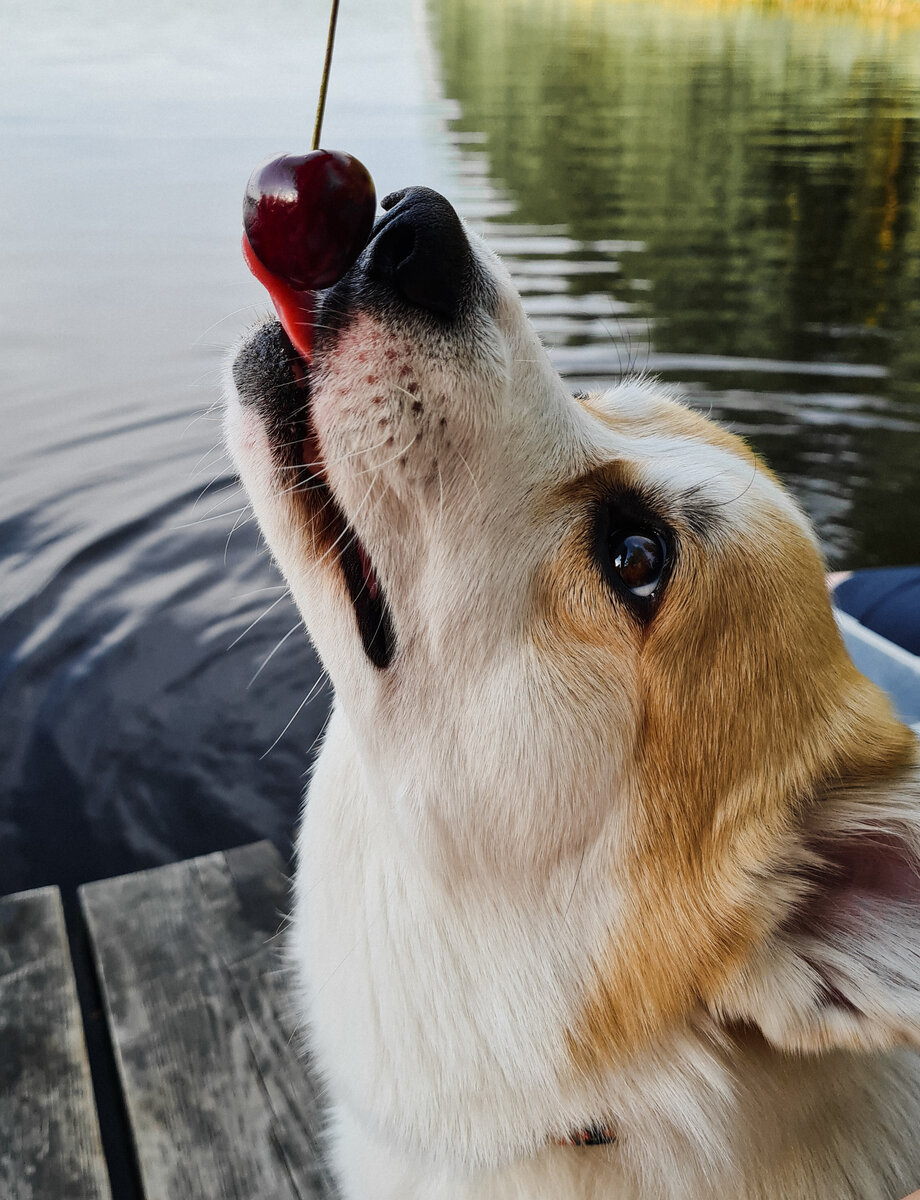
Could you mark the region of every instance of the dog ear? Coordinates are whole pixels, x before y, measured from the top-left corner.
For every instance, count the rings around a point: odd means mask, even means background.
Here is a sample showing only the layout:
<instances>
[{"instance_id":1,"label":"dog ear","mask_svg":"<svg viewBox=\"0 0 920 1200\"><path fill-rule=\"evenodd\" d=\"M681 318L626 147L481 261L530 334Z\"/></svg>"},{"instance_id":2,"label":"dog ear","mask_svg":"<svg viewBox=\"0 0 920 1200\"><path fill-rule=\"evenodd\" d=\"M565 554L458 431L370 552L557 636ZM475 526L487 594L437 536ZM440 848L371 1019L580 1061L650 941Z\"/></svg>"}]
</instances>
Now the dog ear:
<instances>
[{"instance_id":1,"label":"dog ear","mask_svg":"<svg viewBox=\"0 0 920 1200\"><path fill-rule=\"evenodd\" d=\"M757 1025L769 1042L788 1051L815 1051L832 1048L875 1049L906 1043L920 1047L920 775L915 766L885 793L868 794L855 790L826 797L810 811L809 826L791 854L795 861L776 875L765 892L772 892L771 902L788 915L710 1006L725 1025Z\"/></svg>"}]
</instances>

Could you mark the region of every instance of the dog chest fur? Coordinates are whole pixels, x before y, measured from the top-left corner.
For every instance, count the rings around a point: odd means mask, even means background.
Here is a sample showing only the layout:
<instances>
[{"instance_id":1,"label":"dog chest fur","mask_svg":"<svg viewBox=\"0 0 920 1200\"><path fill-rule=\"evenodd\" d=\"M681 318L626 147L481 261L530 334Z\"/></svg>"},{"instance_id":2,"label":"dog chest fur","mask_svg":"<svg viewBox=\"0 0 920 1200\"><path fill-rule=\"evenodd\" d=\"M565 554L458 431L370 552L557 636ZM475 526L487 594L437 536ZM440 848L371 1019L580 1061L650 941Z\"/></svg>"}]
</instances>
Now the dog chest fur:
<instances>
[{"instance_id":1,"label":"dog chest fur","mask_svg":"<svg viewBox=\"0 0 920 1200\"><path fill-rule=\"evenodd\" d=\"M375 797L350 736L346 718L339 712L332 721L310 790L299 846L298 892L294 950L324 1069L372 1125L411 1151L435 1161L448 1149L453 1162L495 1163L527 1152L596 1120L601 1093L578 1084L565 1034L575 1019L580 996L579 975L601 946L617 890L590 888L590 878L597 868L586 856L549 872L536 887L531 880L478 876L453 884L419 840L403 835L384 798ZM581 901L575 914L565 911L577 877L588 884L587 897L605 896L603 905ZM521 1106L522 1089L532 1103Z\"/></svg>"}]
</instances>

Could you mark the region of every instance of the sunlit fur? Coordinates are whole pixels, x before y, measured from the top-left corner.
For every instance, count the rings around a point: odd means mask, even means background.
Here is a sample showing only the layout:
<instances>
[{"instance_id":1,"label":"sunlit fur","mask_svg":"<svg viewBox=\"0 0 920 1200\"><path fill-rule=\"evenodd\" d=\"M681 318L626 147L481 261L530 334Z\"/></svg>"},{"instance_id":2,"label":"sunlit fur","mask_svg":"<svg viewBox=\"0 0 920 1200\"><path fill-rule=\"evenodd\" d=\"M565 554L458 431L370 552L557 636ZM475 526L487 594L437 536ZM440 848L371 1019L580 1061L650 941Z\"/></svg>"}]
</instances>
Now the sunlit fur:
<instances>
[{"instance_id":1,"label":"sunlit fur","mask_svg":"<svg viewBox=\"0 0 920 1200\"><path fill-rule=\"evenodd\" d=\"M920 1181L920 919L917 744L878 690L853 669L834 626L814 537L800 511L744 443L683 406L667 388L643 379L576 401L552 369L503 268L474 238L478 265L495 284L497 302L442 336L358 310L339 335L321 340L313 379L313 420L333 495L369 553L389 600L398 640L395 660L381 672L365 656L334 550L314 530L322 516L290 491L258 415L229 396L228 437L260 522L337 690L335 708L309 790L300 838L292 948L313 1055L330 1094L330 1151L346 1200L885 1200L897 1200ZM590 531L598 505L620 490L639 492L674 532L677 559L653 617L639 620L598 568ZM574 1149L554 1143L595 1123L615 1126L616 1146Z\"/></svg>"}]
</instances>

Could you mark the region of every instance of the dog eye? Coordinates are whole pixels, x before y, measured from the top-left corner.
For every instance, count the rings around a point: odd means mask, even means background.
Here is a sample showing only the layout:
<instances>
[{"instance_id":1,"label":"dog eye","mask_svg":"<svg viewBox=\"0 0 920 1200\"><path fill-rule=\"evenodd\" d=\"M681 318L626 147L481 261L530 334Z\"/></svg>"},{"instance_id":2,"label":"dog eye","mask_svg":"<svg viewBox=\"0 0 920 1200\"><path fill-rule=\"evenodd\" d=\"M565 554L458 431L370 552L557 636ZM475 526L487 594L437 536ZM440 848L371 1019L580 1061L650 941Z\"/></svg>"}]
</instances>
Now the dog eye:
<instances>
[{"instance_id":1,"label":"dog eye","mask_svg":"<svg viewBox=\"0 0 920 1200\"><path fill-rule=\"evenodd\" d=\"M652 596L661 580L667 561L667 550L663 540L655 531L632 532L616 531L610 536L609 543L610 561L614 570L626 588L636 597L645 598Z\"/></svg>"}]
</instances>

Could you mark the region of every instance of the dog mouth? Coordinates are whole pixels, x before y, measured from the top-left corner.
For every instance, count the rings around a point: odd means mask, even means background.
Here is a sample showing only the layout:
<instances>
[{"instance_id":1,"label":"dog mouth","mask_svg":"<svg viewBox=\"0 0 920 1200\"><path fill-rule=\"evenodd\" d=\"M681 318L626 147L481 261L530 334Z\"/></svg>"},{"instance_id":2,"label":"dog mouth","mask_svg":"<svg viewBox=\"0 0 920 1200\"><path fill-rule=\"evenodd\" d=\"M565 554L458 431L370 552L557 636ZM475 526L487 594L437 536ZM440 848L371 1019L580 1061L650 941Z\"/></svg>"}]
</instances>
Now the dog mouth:
<instances>
[{"instance_id":1,"label":"dog mouth","mask_svg":"<svg viewBox=\"0 0 920 1200\"><path fill-rule=\"evenodd\" d=\"M395 651L395 636L390 608L368 552L352 528L343 519L343 543L338 552L338 558L355 615L365 654L374 666L382 670L389 666Z\"/></svg>"},{"instance_id":2,"label":"dog mouth","mask_svg":"<svg viewBox=\"0 0 920 1200\"><path fill-rule=\"evenodd\" d=\"M269 443L278 491L295 510L296 522L312 537L315 558L334 560L340 568L367 659L378 669L389 667L396 650L395 625L384 585L367 546L363 544L331 485L315 423L311 398L312 382L317 366L325 378L325 365L341 352L339 340L357 314L370 313L377 322L423 344L427 341L443 350L445 338L452 337L470 305L481 302L486 287L475 268L473 254L460 218L446 199L430 189L417 187L390 194L380 203L384 209L359 260L326 292L317 294L315 356L310 363L301 355L280 322L272 320L257 328L238 353L232 369L239 403L259 414ZM422 412L421 401L413 401L412 410ZM406 390L394 382L394 394Z\"/></svg>"},{"instance_id":3,"label":"dog mouth","mask_svg":"<svg viewBox=\"0 0 920 1200\"><path fill-rule=\"evenodd\" d=\"M335 561L340 569L365 654L376 669L387 669L397 648L391 609L370 553L347 518L329 484L319 439L314 425L311 400L311 371L278 321L272 319L258 328L243 345L231 368L240 403L258 413L268 438L279 487L298 511L299 522L311 532L318 558Z\"/></svg>"}]
</instances>

